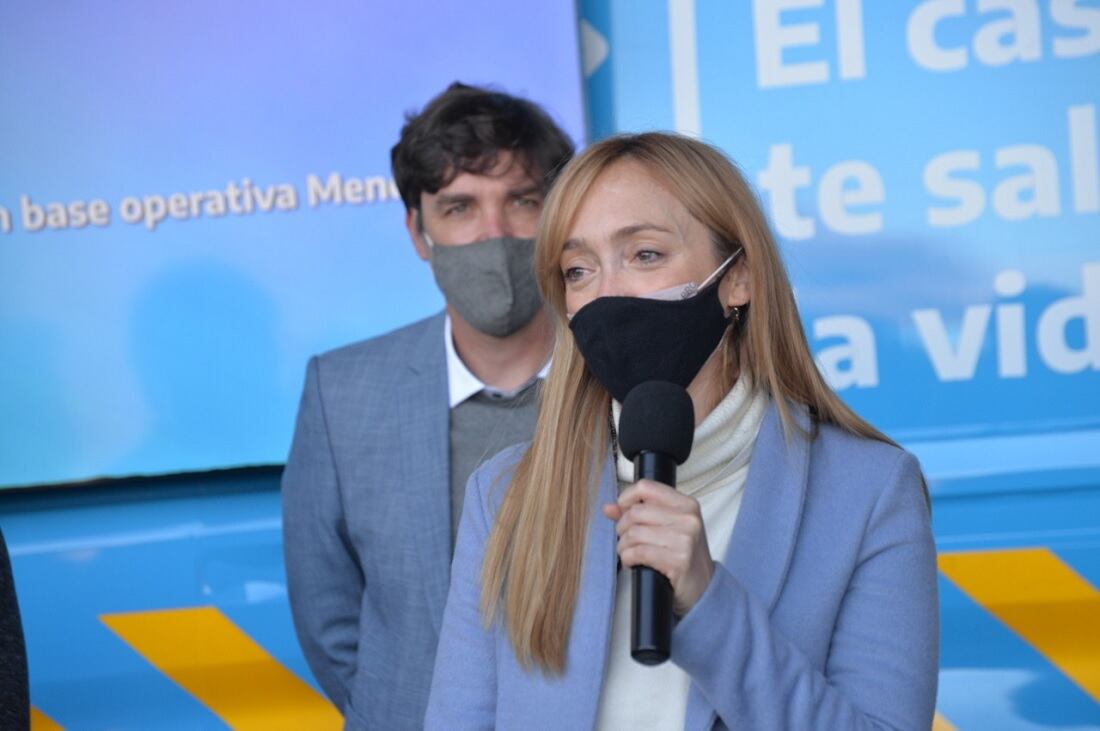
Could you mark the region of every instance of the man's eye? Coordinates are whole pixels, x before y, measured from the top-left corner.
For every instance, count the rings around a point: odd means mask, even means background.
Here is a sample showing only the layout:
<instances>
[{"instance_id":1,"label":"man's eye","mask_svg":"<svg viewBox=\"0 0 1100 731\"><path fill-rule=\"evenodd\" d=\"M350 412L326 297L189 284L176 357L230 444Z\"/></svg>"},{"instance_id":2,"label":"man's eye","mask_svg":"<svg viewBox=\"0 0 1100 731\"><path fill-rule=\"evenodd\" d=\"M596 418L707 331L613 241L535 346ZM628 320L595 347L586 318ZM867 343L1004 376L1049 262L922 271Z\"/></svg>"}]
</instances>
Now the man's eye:
<instances>
[{"instance_id":1,"label":"man's eye","mask_svg":"<svg viewBox=\"0 0 1100 731\"><path fill-rule=\"evenodd\" d=\"M526 208L539 208L541 205L541 199L530 197L523 197L514 200L514 202L517 207Z\"/></svg>"},{"instance_id":2,"label":"man's eye","mask_svg":"<svg viewBox=\"0 0 1100 731\"><path fill-rule=\"evenodd\" d=\"M466 203L456 203L447 207L444 211L444 215L461 215L469 210L469 205Z\"/></svg>"}]
</instances>

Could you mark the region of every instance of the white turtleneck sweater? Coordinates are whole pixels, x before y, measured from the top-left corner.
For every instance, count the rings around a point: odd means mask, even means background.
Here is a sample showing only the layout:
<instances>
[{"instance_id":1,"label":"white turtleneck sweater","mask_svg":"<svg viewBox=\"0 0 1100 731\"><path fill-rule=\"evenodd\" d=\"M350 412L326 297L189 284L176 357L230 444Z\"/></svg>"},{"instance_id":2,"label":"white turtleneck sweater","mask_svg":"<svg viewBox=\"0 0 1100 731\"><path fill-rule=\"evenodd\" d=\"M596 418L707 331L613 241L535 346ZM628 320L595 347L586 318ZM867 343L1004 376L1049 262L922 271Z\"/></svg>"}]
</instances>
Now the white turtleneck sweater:
<instances>
[{"instance_id":1,"label":"white turtleneck sweater","mask_svg":"<svg viewBox=\"0 0 1100 731\"><path fill-rule=\"evenodd\" d=\"M747 377L741 377L725 397L695 430L692 452L687 461L677 469L677 489L699 501L711 557L717 561L724 557L739 508L752 450L764 415L767 399L763 393L753 390ZM635 728L660 729L683 729L691 680L689 676L671 661L658 666L644 666L630 658L630 609L631 571L624 565L618 576L608 662L596 727L602 730ZM617 451L617 470L620 491L633 482L633 463ZM617 426L621 405L613 402L613 418Z\"/></svg>"}]
</instances>

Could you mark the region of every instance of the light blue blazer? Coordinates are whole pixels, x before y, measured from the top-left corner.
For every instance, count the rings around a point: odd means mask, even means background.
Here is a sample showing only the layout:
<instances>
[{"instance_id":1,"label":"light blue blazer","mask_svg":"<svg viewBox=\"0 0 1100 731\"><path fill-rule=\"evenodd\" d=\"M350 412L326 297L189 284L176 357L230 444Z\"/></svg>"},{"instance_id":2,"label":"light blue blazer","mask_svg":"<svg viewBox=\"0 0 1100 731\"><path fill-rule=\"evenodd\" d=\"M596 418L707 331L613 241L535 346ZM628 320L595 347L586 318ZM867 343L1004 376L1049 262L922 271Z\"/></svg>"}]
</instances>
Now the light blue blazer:
<instances>
[{"instance_id":1,"label":"light blue blazer","mask_svg":"<svg viewBox=\"0 0 1100 731\"><path fill-rule=\"evenodd\" d=\"M935 552L918 463L909 453L880 442L859 438L831 426L820 426L810 439L794 434L786 440L774 403L769 405L753 453L742 503L729 546L704 594L674 628L671 660L692 677L684 728L766 730L894 728L928 730L934 714L938 663L938 609ZM471 476L460 528L426 718L427 729L590 729L595 724L606 667L617 572L614 526L598 509L617 497L612 460L604 465L590 522L579 593L568 645L566 673L556 678L519 666L500 621L484 630L479 608L481 563L494 515L521 449L511 447ZM804 410L795 415L805 428L811 425Z\"/></svg>"}]
</instances>

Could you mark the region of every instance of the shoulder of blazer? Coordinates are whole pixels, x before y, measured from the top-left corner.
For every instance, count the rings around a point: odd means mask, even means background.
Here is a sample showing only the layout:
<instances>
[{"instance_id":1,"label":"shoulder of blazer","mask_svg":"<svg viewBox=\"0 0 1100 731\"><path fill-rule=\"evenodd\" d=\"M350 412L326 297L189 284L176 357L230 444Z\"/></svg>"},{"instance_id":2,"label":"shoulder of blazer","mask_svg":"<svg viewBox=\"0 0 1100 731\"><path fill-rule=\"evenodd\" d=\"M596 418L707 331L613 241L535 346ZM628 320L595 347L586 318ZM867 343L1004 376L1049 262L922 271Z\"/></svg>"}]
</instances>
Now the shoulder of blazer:
<instances>
[{"instance_id":1,"label":"shoulder of blazer","mask_svg":"<svg viewBox=\"0 0 1100 731\"><path fill-rule=\"evenodd\" d=\"M373 380L389 381L410 368L417 372L446 367L446 356L443 344L444 330L444 313L439 313L381 335L334 349L317 356L318 366L327 380L341 383L353 379L368 377Z\"/></svg>"},{"instance_id":2,"label":"shoulder of blazer","mask_svg":"<svg viewBox=\"0 0 1100 731\"><path fill-rule=\"evenodd\" d=\"M831 494L831 498L851 504L874 504L882 492L903 470L907 463L913 463L923 493L927 490L917 458L905 449L882 441L857 435L831 424L820 424L811 446L811 485L826 486Z\"/></svg>"}]
</instances>

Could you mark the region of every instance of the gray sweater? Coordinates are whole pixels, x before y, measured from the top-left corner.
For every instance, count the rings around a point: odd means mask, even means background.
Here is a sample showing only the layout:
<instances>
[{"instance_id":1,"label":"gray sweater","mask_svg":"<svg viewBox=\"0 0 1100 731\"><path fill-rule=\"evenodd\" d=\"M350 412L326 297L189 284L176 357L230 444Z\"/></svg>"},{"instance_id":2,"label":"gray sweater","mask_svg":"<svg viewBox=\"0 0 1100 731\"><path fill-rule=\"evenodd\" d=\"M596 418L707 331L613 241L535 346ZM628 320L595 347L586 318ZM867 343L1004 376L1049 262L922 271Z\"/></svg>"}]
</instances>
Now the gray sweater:
<instances>
[{"instance_id":1,"label":"gray sweater","mask_svg":"<svg viewBox=\"0 0 1100 731\"><path fill-rule=\"evenodd\" d=\"M536 379L532 384L511 397L482 391L470 397L450 410L450 468L452 548L455 540L468 478L479 465L506 447L516 443L528 441L532 438L538 409L538 394L542 379Z\"/></svg>"}]
</instances>

